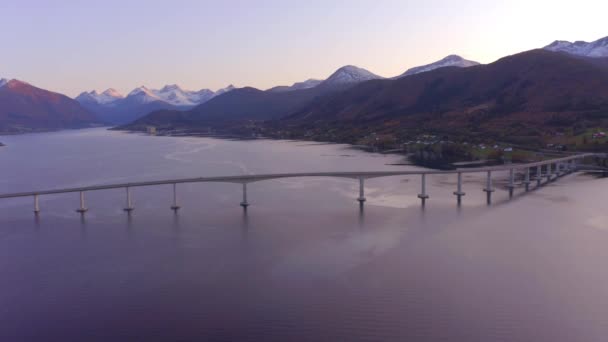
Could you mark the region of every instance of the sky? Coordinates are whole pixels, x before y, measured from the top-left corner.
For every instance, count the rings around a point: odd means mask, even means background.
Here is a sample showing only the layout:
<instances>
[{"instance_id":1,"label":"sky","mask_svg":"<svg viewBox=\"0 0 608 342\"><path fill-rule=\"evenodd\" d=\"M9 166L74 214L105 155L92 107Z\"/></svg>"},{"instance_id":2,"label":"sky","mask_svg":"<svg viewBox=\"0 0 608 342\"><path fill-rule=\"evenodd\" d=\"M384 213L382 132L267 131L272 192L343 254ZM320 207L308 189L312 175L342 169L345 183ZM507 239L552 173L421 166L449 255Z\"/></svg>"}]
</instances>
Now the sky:
<instances>
[{"instance_id":1,"label":"sky","mask_svg":"<svg viewBox=\"0 0 608 342\"><path fill-rule=\"evenodd\" d=\"M508 0L429 0L421 1L399 0L322 0L295 1L283 0L232 1L228 0L106 0L102 1L72 0L0 0L0 78L16 78L43 88L74 96L85 90L114 88L125 94L142 84L152 89L176 83L186 89L221 88L231 84L265 89L278 85L287 85L310 78L324 79L341 66L353 64L385 77L396 76L411 67L429 63L454 53L483 63L489 63L507 55L545 46L556 40L580 40L591 41L608 36L606 21L608 0Z\"/></svg>"}]
</instances>

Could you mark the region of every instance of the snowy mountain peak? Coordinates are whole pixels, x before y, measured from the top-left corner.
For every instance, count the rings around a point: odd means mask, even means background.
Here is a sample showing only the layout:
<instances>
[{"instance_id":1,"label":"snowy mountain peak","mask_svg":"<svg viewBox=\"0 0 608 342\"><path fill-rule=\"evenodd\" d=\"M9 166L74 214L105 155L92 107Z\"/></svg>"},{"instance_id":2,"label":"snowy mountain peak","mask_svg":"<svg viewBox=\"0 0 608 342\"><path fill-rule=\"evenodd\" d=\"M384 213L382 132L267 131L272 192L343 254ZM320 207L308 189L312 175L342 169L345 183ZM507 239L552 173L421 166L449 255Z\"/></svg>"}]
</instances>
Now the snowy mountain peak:
<instances>
[{"instance_id":1,"label":"snowy mountain peak","mask_svg":"<svg viewBox=\"0 0 608 342\"><path fill-rule=\"evenodd\" d=\"M124 96L116 90L112 88L109 88L105 90L101 95L115 99L125 98L124 97Z\"/></svg>"},{"instance_id":2,"label":"snowy mountain peak","mask_svg":"<svg viewBox=\"0 0 608 342\"><path fill-rule=\"evenodd\" d=\"M171 84L173 85L166 85L162 88L160 90L161 93L172 92L182 92L184 91L180 86L176 84Z\"/></svg>"},{"instance_id":3,"label":"snowy mountain peak","mask_svg":"<svg viewBox=\"0 0 608 342\"><path fill-rule=\"evenodd\" d=\"M566 41L557 40L552 43L543 49L556 52L563 52L568 53L573 55L591 57L597 58L600 57L608 57L608 37L605 37L590 43L583 41L577 41L573 43Z\"/></svg>"},{"instance_id":4,"label":"snowy mountain peak","mask_svg":"<svg viewBox=\"0 0 608 342\"><path fill-rule=\"evenodd\" d=\"M108 105L113 103L123 98L123 96L114 89L110 88L100 94L95 90L88 92L84 92L74 99L78 100L77 101L82 103L84 102L100 104L104 105Z\"/></svg>"},{"instance_id":5,"label":"snowy mountain peak","mask_svg":"<svg viewBox=\"0 0 608 342\"><path fill-rule=\"evenodd\" d=\"M128 94L127 99L130 99L132 101L143 104L149 103L157 101L162 101L160 97L159 97L151 90L144 86L137 87Z\"/></svg>"},{"instance_id":6,"label":"snowy mountain peak","mask_svg":"<svg viewBox=\"0 0 608 342\"><path fill-rule=\"evenodd\" d=\"M479 64L478 62L467 60L457 55L450 55L436 62L429 64L417 67L411 68L401 75L395 78L399 78L411 75L429 71L440 68L445 67L453 66L454 67L460 67L462 68L474 66Z\"/></svg>"},{"instance_id":7,"label":"snowy mountain peak","mask_svg":"<svg viewBox=\"0 0 608 342\"><path fill-rule=\"evenodd\" d=\"M207 89L203 89L198 91L185 90L175 83L171 85L165 85L162 89L158 90L152 90L153 93L161 99L166 102L176 106L195 106L210 99L214 93Z\"/></svg>"},{"instance_id":8,"label":"snowy mountain peak","mask_svg":"<svg viewBox=\"0 0 608 342\"><path fill-rule=\"evenodd\" d=\"M375 79L381 79L382 77L374 74L369 71L368 70L351 65L347 65L340 68L333 73L327 80L323 81L323 84L328 85L337 85L352 84Z\"/></svg>"},{"instance_id":9,"label":"snowy mountain peak","mask_svg":"<svg viewBox=\"0 0 608 342\"><path fill-rule=\"evenodd\" d=\"M128 95L129 96L133 96L139 94L151 94L151 91L147 87L142 85L142 86L139 87L132 90Z\"/></svg>"},{"instance_id":10,"label":"snowy mountain peak","mask_svg":"<svg viewBox=\"0 0 608 342\"><path fill-rule=\"evenodd\" d=\"M456 55L452 54L454 55L449 55L441 60L442 61L448 61L452 62L465 61L463 60L465 59L458 55Z\"/></svg>"}]
</instances>

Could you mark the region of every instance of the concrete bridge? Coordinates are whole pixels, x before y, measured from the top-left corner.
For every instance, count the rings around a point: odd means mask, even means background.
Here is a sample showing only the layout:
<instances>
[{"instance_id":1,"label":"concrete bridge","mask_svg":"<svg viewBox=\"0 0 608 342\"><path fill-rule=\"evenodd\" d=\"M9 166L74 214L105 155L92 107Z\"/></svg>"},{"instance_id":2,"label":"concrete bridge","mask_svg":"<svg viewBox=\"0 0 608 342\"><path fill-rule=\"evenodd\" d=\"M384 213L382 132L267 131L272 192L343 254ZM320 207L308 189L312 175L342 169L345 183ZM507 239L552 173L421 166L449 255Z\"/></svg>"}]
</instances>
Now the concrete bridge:
<instances>
[{"instance_id":1,"label":"concrete bridge","mask_svg":"<svg viewBox=\"0 0 608 342\"><path fill-rule=\"evenodd\" d=\"M511 197L516 185L523 185L526 192L531 190L531 186L540 187L544 184L556 180L561 176L574 172L585 170L585 166L581 163L590 158L606 158L606 154L586 153L560 158L524 164L513 164L475 168L460 169L447 171L431 170L407 171L346 172L329 172L266 174L192 178L113 184L24 192L18 193L0 194L0 199L27 197L33 197L34 213L40 213L39 197L67 193L79 193L79 207L75 210L82 215L88 211L85 201L85 193L95 191L121 188L125 189L125 211L129 213L134 210L131 192L131 188L165 185L172 185L173 197L173 202L170 208L175 211L179 210L177 185L188 183L234 183L242 185L242 200L240 204L245 210L249 205L247 194L247 184L255 182L276 179L303 177L329 177L350 178L359 182L359 195L356 199L362 206L365 201L365 179L394 176L415 175L421 176L419 197L423 206L430 197L426 190L426 175L454 175L457 179L457 186L454 192L458 204L460 205L465 194L462 184L462 175L469 173L486 173L485 185L482 190L487 193L487 203L491 204L492 194L495 190L492 173L502 171L509 171L508 188ZM518 170L523 172L523 181L516 184L515 174Z\"/></svg>"}]
</instances>

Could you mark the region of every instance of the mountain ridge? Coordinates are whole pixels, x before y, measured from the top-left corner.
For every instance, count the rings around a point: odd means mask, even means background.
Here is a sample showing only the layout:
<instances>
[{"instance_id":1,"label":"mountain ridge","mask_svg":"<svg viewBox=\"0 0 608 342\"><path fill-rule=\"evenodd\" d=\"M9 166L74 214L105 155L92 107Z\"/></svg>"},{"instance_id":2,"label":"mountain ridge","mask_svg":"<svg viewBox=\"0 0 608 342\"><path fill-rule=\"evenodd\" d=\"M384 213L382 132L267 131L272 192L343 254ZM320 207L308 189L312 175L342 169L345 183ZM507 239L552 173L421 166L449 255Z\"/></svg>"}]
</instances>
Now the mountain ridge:
<instances>
[{"instance_id":1,"label":"mountain ridge","mask_svg":"<svg viewBox=\"0 0 608 342\"><path fill-rule=\"evenodd\" d=\"M79 102L86 108L94 113L103 121L112 124L124 124L135 120L153 111L165 109L170 110L187 110L207 101L214 97L236 89L232 84L215 92L208 89L202 89L197 91L185 90L176 84L164 85L161 89L150 89L143 85L134 89L125 97L119 94L115 90L111 88L100 94L96 91L84 92L74 99ZM114 91L107 94L110 90ZM110 100L110 95L113 96Z\"/></svg>"},{"instance_id":2,"label":"mountain ridge","mask_svg":"<svg viewBox=\"0 0 608 342\"><path fill-rule=\"evenodd\" d=\"M0 132L12 132L17 133L72 128L82 128L101 124L98 119L76 101L64 95L36 87L28 83L13 79L0 86Z\"/></svg>"},{"instance_id":3,"label":"mountain ridge","mask_svg":"<svg viewBox=\"0 0 608 342\"><path fill-rule=\"evenodd\" d=\"M471 68L448 67L389 81L366 82L307 106L281 120L270 123L271 131L290 131L295 133L291 138L301 138L306 131L309 136L331 140L327 132L342 136L336 140L353 142L339 132L389 132L395 134L400 131L433 130L452 134L478 131L500 136L536 135L550 127L576 126L585 121L608 124L608 69L587 60L564 54L538 49L502 58L496 62Z\"/></svg>"},{"instance_id":4,"label":"mountain ridge","mask_svg":"<svg viewBox=\"0 0 608 342\"><path fill-rule=\"evenodd\" d=\"M480 63L475 61L467 60L457 55L449 55L442 59L432 63L416 67L411 68L407 70L402 74L394 78L399 78L420 73L425 72L431 71L439 68L452 66L464 68L479 65Z\"/></svg>"},{"instance_id":5,"label":"mountain ridge","mask_svg":"<svg viewBox=\"0 0 608 342\"><path fill-rule=\"evenodd\" d=\"M598 57L608 57L608 37L604 37L592 42L578 41L573 42L557 40L543 48L547 50L555 52L565 52L573 55L597 58Z\"/></svg>"}]
</instances>

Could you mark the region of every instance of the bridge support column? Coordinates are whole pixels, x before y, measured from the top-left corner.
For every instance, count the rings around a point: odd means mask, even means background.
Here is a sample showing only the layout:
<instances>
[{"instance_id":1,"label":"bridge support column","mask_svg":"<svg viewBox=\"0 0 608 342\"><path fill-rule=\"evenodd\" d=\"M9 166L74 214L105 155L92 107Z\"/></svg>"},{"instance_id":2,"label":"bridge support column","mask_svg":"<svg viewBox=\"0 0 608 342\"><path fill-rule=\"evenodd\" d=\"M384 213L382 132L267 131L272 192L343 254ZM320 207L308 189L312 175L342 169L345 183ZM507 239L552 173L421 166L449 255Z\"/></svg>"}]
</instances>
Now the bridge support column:
<instances>
[{"instance_id":1,"label":"bridge support column","mask_svg":"<svg viewBox=\"0 0 608 342\"><path fill-rule=\"evenodd\" d=\"M456 190L453 194L457 196L457 204L461 206L462 196L465 196L465 194L462 190L462 174L460 171L457 175L457 180L458 178L457 185L457 192Z\"/></svg>"},{"instance_id":2,"label":"bridge support column","mask_svg":"<svg viewBox=\"0 0 608 342\"><path fill-rule=\"evenodd\" d=\"M513 195L514 191L514 170L512 167L509 171L509 183L508 187L509 191L509 195L510 199Z\"/></svg>"},{"instance_id":3,"label":"bridge support column","mask_svg":"<svg viewBox=\"0 0 608 342\"><path fill-rule=\"evenodd\" d=\"M176 183L173 183L173 203L171 207L169 208L175 212L177 212L180 208L179 204L178 206L177 195L177 187Z\"/></svg>"},{"instance_id":4,"label":"bridge support column","mask_svg":"<svg viewBox=\"0 0 608 342\"><path fill-rule=\"evenodd\" d=\"M570 172L573 173L576 171L576 160L572 159L574 160L571 160L569 165L570 167Z\"/></svg>"},{"instance_id":5,"label":"bridge support column","mask_svg":"<svg viewBox=\"0 0 608 342\"><path fill-rule=\"evenodd\" d=\"M526 168L525 173L524 186L525 184L525 191L527 192L529 191L530 179L530 168Z\"/></svg>"},{"instance_id":6,"label":"bridge support column","mask_svg":"<svg viewBox=\"0 0 608 342\"><path fill-rule=\"evenodd\" d=\"M487 204L491 204L491 193L495 191L492 184L491 171L487 171L486 187L482 190L487 193Z\"/></svg>"},{"instance_id":7,"label":"bridge support column","mask_svg":"<svg viewBox=\"0 0 608 342\"><path fill-rule=\"evenodd\" d=\"M84 193L82 190L79 195L80 199L80 207L75 211L81 214L84 214L88 210L85 205L85 198Z\"/></svg>"},{"instance_id":8,"label":"bridge support column","mask_svg":"<svg viewBox=\"0 0 608 342\"><path fill-rule=\"evenodd\" d=\"M546 164L546 174L547 182L550 182L552 178L552 167L550 163L548 164Z\"/></svg>"},{"instance_id":9,"label":"bridge support column","mask_svg":"<svg viewBox=\"0 0 608 342\"><path fill-rule=\"evenodd\" d=\"M39 202L39 197L36 193L36 195L34 195L34 212L37 216L38 215L40 211Z\"/></svg>"},{"instance_id":10,"label":"bridge support column","mask_svg":"<svg viewBox=\"0 0 608 342\"><path fill-rule=\"evenodd\" d=\"M130 187L126 187L126 206L123 210L128 213L130 214L134 209L133 205L132 204L131 191Z\"/></svg>"},{"instance_id":11,"label":"bridge support column","mask_svg":"<svg viewBox=\"0 0 608 342\"><path fill-rule=\"evenodd\" d=\"M541 186L542 178L542 167L543 166L539 165L537 167L536 179L537 183L537 187L539 187Z\"/></svg>"},{"instance_id":12,"label":"bridge support column","mask_svg":"<svg viewBox=\"0 0 608 342\"><path fill-rule=\"evenodd\" d=\"M426 199L430 198L429 197L429 196L426 192L426 174L423 173L421 176L421 192L418 196L419 199L420 197L423 206L425 205Z\"/></svg>"},{"instance_id":13,"label":"bridge support column","mask_svg":"<svg viewBox=\"0 0 608 342\"><path fill-rule=\"evenodd\" d=\"M244 209L248 209L246 208L250 205L249 204L247 200L247 183L243 183L243 199L241 203L240 204Z\"/></svg>"},{"instance_id":14,"label":"bridge support column","mask_svg":"<svg viewBox=\"0 0 608 342\"><path fill-rule=\"evenodd\" d=\"M366 200L364 193L364 178L362 177L360 178L359 179L359 196L357 200L361 204L363 204Z\"/></svg>"}]
</instances>

